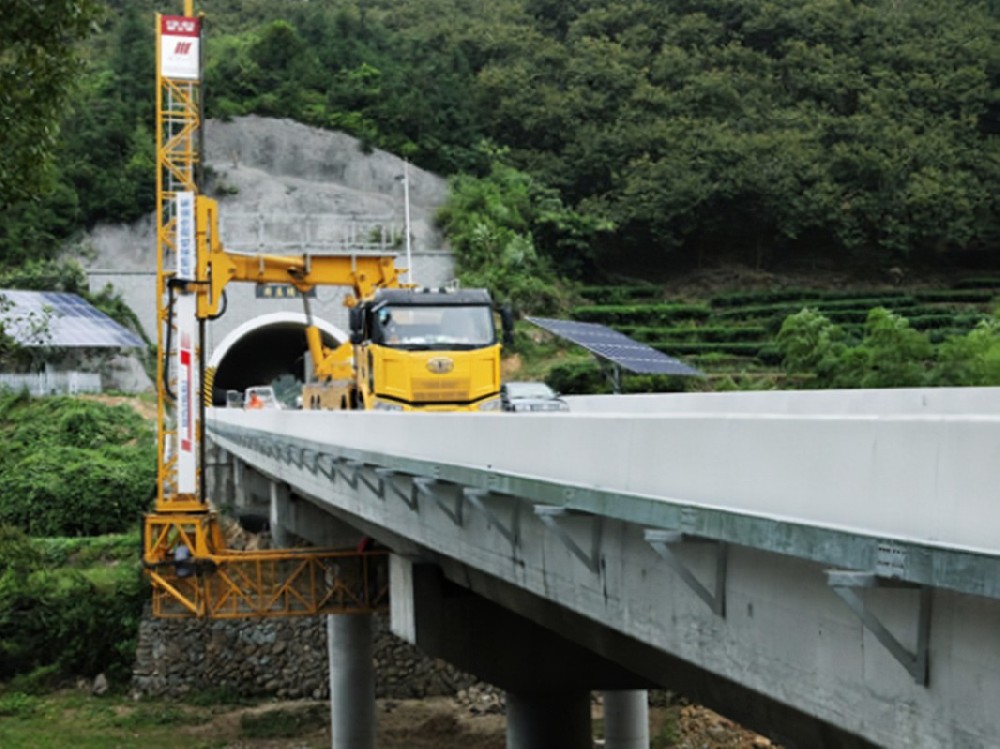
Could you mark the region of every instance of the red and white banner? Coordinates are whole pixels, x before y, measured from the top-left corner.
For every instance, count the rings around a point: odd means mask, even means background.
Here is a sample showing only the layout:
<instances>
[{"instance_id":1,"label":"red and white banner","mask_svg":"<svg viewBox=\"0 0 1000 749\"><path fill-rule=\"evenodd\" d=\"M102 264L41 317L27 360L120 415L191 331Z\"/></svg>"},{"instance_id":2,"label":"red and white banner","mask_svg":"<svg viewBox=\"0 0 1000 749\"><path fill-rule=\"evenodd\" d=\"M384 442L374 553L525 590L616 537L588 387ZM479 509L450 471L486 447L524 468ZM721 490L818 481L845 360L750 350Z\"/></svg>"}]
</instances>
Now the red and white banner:
<instances>
[{"instance_id":1,"label":"red and white banner","mask_svg":"<svg viewBox=\"0 0 1000 749\"><path fill-rule=\"evenodd\" d=\"M194 494L197 488L197 417L199 384L196 357L196 307L194 294L182 294L174 300L174 314L178 339L177 356L177 391L176 408L177 430L177 493L182 494Z\"/></svg>"},{"instance_id":2,"label":"red and white banner","mask_svg":"<svg viewBox=\"0 0 1000 749\"><path fill-rule=\"evenodd\" d=\"M161 16L159 33L160 37L160 75L166 78L190 80L200 80L200 19L183 16Z\"/></svg>"}]
</instances>

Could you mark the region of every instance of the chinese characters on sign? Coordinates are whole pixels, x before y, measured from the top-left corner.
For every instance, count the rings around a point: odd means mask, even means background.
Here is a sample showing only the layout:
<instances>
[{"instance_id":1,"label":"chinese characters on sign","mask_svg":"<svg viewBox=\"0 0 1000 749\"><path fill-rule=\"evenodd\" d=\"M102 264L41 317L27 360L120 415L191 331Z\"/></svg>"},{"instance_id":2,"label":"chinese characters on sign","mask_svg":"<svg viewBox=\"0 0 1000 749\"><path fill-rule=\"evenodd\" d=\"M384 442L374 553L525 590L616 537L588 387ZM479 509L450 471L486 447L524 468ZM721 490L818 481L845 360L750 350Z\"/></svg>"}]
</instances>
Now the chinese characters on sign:
<instances>
[{"instance_id":1,"label":"chinese characters on sign","mask_svg":"<svg viewBox=\"0 0 1000 749\"><path fill-rule=\"evenodd\" d=\"M177 279L189 281L195 280L195 264L196 260L195 237L194 192L178 192L176 198L176 235L177 257Z\"/></svg>"},{"instance_id":2,"label":"chinese characters on sign","mask_svg":"<svg viewBox=\"0 0 1000 749\"><path fill-rule=\"evenodd\" d=\"M292 299L301 298L302 294L294 286L286 284L258 284L256 287L256 298L261 299ZM309 298L316 298L316 292L314 287L305 294Z\"/></svg>"}]
</instances>

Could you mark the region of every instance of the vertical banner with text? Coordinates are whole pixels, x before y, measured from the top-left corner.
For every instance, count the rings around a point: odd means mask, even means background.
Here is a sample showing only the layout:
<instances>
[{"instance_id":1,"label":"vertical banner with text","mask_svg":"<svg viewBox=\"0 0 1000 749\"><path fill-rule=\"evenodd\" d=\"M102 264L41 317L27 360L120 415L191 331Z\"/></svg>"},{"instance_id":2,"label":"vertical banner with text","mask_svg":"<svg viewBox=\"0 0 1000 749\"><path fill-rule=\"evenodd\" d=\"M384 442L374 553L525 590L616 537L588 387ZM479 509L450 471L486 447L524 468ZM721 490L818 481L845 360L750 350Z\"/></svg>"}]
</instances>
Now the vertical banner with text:
<instances>
[{"instance_id":1,"label":"vertical banner with text","mask_svg":"<svg viewBox=\"0 0 1000 749\"><path fill-rule=\"evenodd\" d=\"M181 494L195 494L197 486L197 395L199 390L196 342L196 298L194 294L182 294L175 299L175 317L178 340L177 353L177 391L176 395L177 433L177 492Z\"/></svg>"},{"instance_id":2,"label":"vertical banner with text","mask_svg":"<svg viewBox=\"0 0 1000 749\"><path fill-rule=\"evenodd\" d=\"M175 235L176 239L177 261L176 276L178 280L195 281L197 259L196 252L195 219L195 193L188 191L176 193L176 228Z\"/></svg>"},{"instance_id":3,"label":"vertical banner with text","mask_svg":"<svg viewBox=\"0 0 1000 749\"><path fill-rule=\"evenodd\" d=\"M161 16L160 35L160 74L166 78L199 81L200 77L200 19L182 16Z\"/></svg>"}]
</instances>

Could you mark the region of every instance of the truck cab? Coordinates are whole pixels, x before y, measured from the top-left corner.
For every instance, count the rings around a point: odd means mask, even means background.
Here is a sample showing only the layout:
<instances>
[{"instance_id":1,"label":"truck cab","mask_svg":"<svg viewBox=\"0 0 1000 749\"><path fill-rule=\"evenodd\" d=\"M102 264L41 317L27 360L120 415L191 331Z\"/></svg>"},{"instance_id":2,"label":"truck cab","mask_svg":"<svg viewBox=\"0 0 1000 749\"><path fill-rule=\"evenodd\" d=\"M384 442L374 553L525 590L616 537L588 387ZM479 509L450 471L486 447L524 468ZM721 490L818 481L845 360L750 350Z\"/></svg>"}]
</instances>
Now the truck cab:
<instances>
[{"instance_id":1,"label":"truck cab","mask_svg":"<svg viewBox=\"0 0 1000 749\"><path fill-rule=\"evenodd\" d=\"M358 386L365 409L405 411L499 411L500 369L500 343L494 322L492 300L485 289L454 290L404 289L381 289L351 311L351 332Z\"/></svg>"}]
</instances>

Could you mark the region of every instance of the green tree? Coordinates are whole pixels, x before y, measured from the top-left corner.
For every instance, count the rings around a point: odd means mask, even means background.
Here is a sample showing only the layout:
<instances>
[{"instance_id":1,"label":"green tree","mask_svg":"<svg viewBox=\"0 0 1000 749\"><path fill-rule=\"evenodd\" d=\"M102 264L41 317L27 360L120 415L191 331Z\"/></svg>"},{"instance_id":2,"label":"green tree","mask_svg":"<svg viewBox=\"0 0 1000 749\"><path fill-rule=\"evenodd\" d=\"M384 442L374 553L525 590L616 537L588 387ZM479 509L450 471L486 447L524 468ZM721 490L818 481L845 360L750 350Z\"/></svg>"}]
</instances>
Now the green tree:
<instances>
[{"instance_id":1,"label":"green tree","mask_svg":"<svg viewBox=\"0 0 1000 749\"><path fill-rule=\"evenodd\" d=\"M777 348L782 357L784 370L793 374L816 374L814 384L818 387L829 387L842 379L841 370L848 347L844 331L815 309L806 308L798 313L786 317L775 340Z\"/></svg>"},{"instance_id":2,"label":"green tree","mask_svg":"<svg viewBox=\"0 0 1000 749\"><path fill-rule=\"evenodd\" d=\"M934 357L933 347L924 333L911 328L906 318L883 308L875 308L870 311L866 320L864 338L859 348L864 355L863 365L864 369L859 385L866 388L915 387L926 384L929 369Z\"/></svg>"},{"instance_id":3,"label":"green tree","mask_svg":"<svg viewBox=\"0 0 1000 749\"><path fill-rule=\"evenodd\" d=\"M77 42L89 34L101 8L97 0L54 0L42 3L31 0L13 0L5 4L0 20L0 76L0 148L0 210L18 201L33 198L49 189L51 182L51 158L57 141L59 120L72 84L80 70Z\"/></svg>"},{"instance_id":4,"label":"green tree","mask_svg":"<svg viewBox=\"0 0 1000 749\"><path fill-rule=\"evenodd\" d=\"M965 336L950 336L938 349L938 361L934 376L934 384L942 386L970 386L979 387L1000 385L1000 322L996 318L980 323Z\"/></svg>"},{"instance_id":5,"label":"green tree","mask_svg":"<svg viewBox=\"0 0 1000 749\"><path fill-rule=\"evenodd\" d=\"M551 191L537 184L526 174L503 164L499 159L485 178L462 176L453 181L449 201L437 217L455 250L459 277L467 286L483 286L490 289L497 301L512 302L520 311L551 313L564 304L563 293L550 260L538 252L533 235L534 230L550 230L563 220L572 221L572 215L562 207Z\"/></svg>"}]
</instances>

